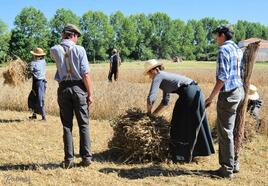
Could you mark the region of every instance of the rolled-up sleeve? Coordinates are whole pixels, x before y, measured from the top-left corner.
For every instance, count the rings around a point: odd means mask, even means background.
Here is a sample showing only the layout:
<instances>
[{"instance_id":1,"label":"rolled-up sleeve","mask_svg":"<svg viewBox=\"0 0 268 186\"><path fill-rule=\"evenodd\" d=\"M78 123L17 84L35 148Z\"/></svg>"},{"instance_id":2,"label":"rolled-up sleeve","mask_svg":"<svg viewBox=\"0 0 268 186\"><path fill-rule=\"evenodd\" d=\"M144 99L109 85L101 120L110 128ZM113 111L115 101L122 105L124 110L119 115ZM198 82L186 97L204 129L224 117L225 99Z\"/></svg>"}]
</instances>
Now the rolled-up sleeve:
<instances>
[{"instance_id":1,"label":"rolled-up sleeve","mask_svg":"<svg viewBox=\"0 0 268 186\"><path fill-rule=\"evenodd\" d=\"M157 94L161 81L162 80L157 77L155 77L152 82L151 86L147 99L147 104L152 105L153 105L157 97Z\"/></svg>"},{"instance_id":2,"label":"rolled-up sleeve","mask_svg":"<svg viewBox=\"0 0 268 186\"><path fill-rule=\"evenodd\" d=\"M81 74L83 75L89 72L90 69L89 68L88 60L87 57L86 52L84 48L83 47L81 51L82 51L80 55L81 61L81 67L80 71L81 69Z\"/></svg>"},{"instance_id":3,"label":"rolled-up sleeve","mask_svg":"<svg viewBox=\"0 0 268 186\"><path fill-rule=\"evenodd\" d=\"M218 56L217 78L218 79L224 82L229 78L230 74L230 65L228 65L228 59L223 51L219 51Z\"/></svg>"},{"instance_id":4,"label":"rolled-up sleeve","mask_svg":"<svg viewBox=\"0 0 268 186\"><path fill-rule=\"evenodd\" d=\"M167 93L163 91L163 97L161 103L164 105L168 105L170 98L170 93Z\"/></svg>"}]
</instances>

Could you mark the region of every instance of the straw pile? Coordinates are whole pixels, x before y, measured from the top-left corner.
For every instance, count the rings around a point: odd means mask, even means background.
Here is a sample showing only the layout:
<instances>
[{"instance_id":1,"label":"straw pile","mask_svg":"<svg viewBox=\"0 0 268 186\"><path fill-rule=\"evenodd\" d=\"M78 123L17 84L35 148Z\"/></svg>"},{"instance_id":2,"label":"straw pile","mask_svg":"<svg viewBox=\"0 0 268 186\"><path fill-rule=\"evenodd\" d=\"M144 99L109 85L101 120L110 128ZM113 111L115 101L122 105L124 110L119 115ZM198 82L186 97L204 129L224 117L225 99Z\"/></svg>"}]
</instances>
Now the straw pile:
<instances>
[{"instance_id":1,"label":"straw pile","mask_svg":"<svg viewBox=\"0 0 268 186\"><path fill-rule=\"evenodd\" d=\"M166 120L161 117L149 116L145 113L143 113L140 109L132 108L127 110L125 115L122 115L112 121L112 125L114 134L108 145L109 148L117 151L117 160L122 161L126 163L142 163L152 161L166 161L168 154L169 130L169 126Z\"/></svg>"},{"instance_id":2,"label":"straw pile","mask_svg":"<svg viewBox=\"0 0 268 186\"><path fill-rule=\"evenodd\" d=\"M3 73L4 80L4 84L6 84L12 86L17 86L23 83L27 80L29 76L28 77L29 73L28 70L27 63L23 61L19 58L18 59L10 61L8 63L6 67L6 69Z\"/></svg>"}]
</instances>

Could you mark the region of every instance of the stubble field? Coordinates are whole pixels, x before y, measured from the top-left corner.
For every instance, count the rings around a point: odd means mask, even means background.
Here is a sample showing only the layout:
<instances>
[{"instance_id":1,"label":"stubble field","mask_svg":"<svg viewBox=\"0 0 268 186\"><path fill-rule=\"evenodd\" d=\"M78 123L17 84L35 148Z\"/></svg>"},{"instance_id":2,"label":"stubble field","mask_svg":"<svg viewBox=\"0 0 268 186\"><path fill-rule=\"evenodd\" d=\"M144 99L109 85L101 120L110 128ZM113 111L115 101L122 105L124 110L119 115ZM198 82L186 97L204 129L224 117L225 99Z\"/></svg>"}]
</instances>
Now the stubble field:
<instances>
[{"instance_id":1,"label":"stubble field","mask_svg":"<svg viewBox=\"0 0 268 186\"><path fill-rule=\"evenodd\" d=\"M105 154L108 149L107 144L113 133L109 120L123 113L130 107L136 107L146 110L146 99L150 86L150 81L142 75L143 65L139 62L133 63L123 63L120 69L119 82L109 83L107 79L108 64L91 65L91 73L94 89L94 103L90 108L90 116L92 150L94 154L94 161L91 167L85 168L79 167L67 170L61 168L60 163L63 159L62 127L58 116L57 93L57 82L53 80L55 72L55 66L51 65L47 66L47 77L46 110L49 116L46 123L28 120L27 97L31 88L31 80L19 87L13 88L0 84L0 101L0 180L0 184L21 185L120 185L239 185L268 185L268 145L267 141L268 127L268 108L266 104L268 100L268 82L268 64L255 64L252 83L258 87L260 95L264 103L261 114L262 123L261 134L256 134L247 142L241 155L242 170L234 180L218 179L208 174L208 170L214 170L218 168L217 154L205 158L201 158L195 163L180 165L166 163L156 164L134 164L130 165L107 161ZM207 97L215 84L215 63L207 63L185 62L177 64L164 61L167 71L183 74L197 81ZM211 127L215 126L216 115L215 106L216 99L207 111ZM74 128L75 152L79 153L79 134L75 123ZM177 96L173 95L169 106L164 115L168 120ZM161 98L161 91L159 91L158 102ZM0 82L4 82L2 76ZM0 72L4 71L3 67Z\"/></svg>"}]
</instances>

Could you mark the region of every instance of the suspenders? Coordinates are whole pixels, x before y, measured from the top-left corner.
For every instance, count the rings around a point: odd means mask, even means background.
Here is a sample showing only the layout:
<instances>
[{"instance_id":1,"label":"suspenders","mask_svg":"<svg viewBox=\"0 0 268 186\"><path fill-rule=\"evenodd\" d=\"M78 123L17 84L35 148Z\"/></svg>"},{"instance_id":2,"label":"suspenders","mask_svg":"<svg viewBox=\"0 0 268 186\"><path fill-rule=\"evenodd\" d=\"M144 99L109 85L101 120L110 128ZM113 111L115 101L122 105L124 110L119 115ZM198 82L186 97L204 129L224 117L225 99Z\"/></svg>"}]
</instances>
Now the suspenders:
<instances>
[{"instance_id":1,"label":"suspenders","mask_svg":"<svg viewBox=\"0 0 268 186\"><path fill-rule=\"evenodd\" d=\"M70 52L72 48L73 47L67 47L66 52L64 49L61 45L58 45L58 46L64 55L65 62L67 74L67 76L65 80L72 80L71 77L72 73L70 65L71 64L70 57Z\"/></svg>"}]
</instances>

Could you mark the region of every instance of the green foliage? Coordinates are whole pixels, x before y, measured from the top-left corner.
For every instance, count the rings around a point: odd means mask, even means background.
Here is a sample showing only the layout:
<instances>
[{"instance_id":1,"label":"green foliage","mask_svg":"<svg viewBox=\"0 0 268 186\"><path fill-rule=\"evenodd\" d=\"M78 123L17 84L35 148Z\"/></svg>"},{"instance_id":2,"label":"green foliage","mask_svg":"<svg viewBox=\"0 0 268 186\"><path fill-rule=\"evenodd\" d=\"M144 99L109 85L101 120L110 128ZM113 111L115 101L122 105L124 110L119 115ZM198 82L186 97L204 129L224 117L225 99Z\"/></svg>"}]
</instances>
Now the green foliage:
<instances>
[{"instance_id":1,"label":"green foliage","mask_svg":"<svg viewBox=\"0 0 268 186\"><path fill-rule=\"evenodd\" d=\"M83 34L83 38L82 45L85 47L88 57L89 60L94 62L94 64L96 60L104 60L108 58L107 49L108 51L110 41L112 40L113 32L112 28L109 24L109 21L107 16L101 12L97 12L89 11L82 16L81 23L81 27Z\"/></svg>"},{"instance_id":2,"label":"green foliage","mask_svg":"<svg viewBox=\"0 0 268 186\"><path fill-rule=\"evenodd\" d=\"M144 14L134 14L126 18L123 13L118 11L109 16L99 11L95 12L91 11L87 12L80 18L70 10L61 8L56 11L55 14L48 24L42 12L31 7L23 9L15 19L15 28L8 34L7 27L0 19L0 63L6 59L8 55L16 55L27 61L31 60L31 56L30 51L37 47L43 47L49 54L49 48L54 45L59 43L61 38L61 33L65 24L71 23L81 27L82 35L77 42L85 47L89 61L96 63L101 61L108 60L112 49L115 48L119 51L122 59L135 60L147 60L153 58L161 58L166 59L177 56L187 60L197 60L204 61L217 59L217 46L215 42L215 36L211 33L217 26L230 23L226 20L219 20L210 17L206 17L200 20L190 20L186 22L178 19L172 20L167 14L158 12L147 16ZM268 27L260 24L240 20L233 26L235 34L233 40L237 42L253 37L264 39L268 39Z\"/></svg>"},{"instance_id":3,"label":"green foliage","mask_svg":"<svg viewBox=\"0 0 268 186\"><path fill-rule=\"evenodd\" d=\"M114 36L111 45L112 48L117 48L122 58L123 59L129 56L135 48L138 38L136 34L137 26L131 21L132 20L127 18L122 14L123 13L119 11L114 14L110 16L110 23L113 28L114 32Z\"/></svg>"},{"instance_id":4,"label":"green foliage","mask_svg":"<svg viewBox=\"0 0 268 186\"><path fill-rule=\"evenodd\" d=\"M146 60L153 58L153 54L152 50L150 46L151 34L152 28L151 23L147 16L144 15L146 14L134 14L136 15L131 15L129 19L135 25L136 25L135 29L137 29L135 31L137 39L135 48L132 52L131 57L135 59Z\"/></svg>"},{"instance_id":5,"label":"green foliage","mask_svg":"<svg viewBox=\"0 0 268 186\"><path fill-rule=\"evenodd\" d=\"M30 61L32 57L30 53L30 51L37 47L42 47L40 48L48 49L48 40L49 32L48 27L47 20L44 15L41 11L31 7L29 8L24 8L20 13L15 19L15 27L11 32L10 47L10 51L9 51L11 55L15 55L26 61Z\"/></svg>"},{"instance_id":6,"label":"green foliage","mask_svg":"<svg viewBox=\"0 0 268 186\"><path fill-rule=\"evenodd\" d=\"M7 26L0 18L0 35L2 35L7 32L8 27Z\"/></svg>"},{"instance_id":7,"label":"green foliage","mask_svg":"<svg viewBox=\"0 0 268 186\"><path fill-rule=\"evenodd\" d=\"M6 24L1 20L0 21L0 63L6 62L8 56L9 44L8 44L10 39L10 35L7 31L8 28Z\"/></svg>"},{"instance_id":8,"label":"green foliage","mask_svg":"<svg viewBox=\"0 0 268 186\"><path fill-rule=\"evenodd\" d=\"M151 40L150 45L153 51L154 55L158 58L162 58L164 59L169 58L172 53L172 46L174 41L172 39L172 34L171 30L172 26L172 22L170 18L167 14L158 12L149 16L152 25Z\"/></svg>"}]
</instances>

